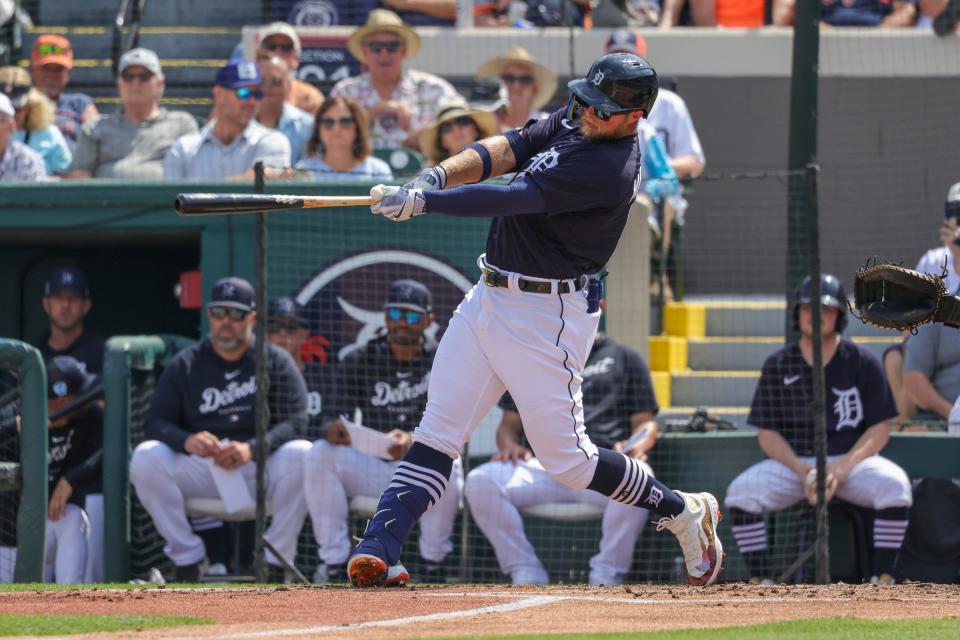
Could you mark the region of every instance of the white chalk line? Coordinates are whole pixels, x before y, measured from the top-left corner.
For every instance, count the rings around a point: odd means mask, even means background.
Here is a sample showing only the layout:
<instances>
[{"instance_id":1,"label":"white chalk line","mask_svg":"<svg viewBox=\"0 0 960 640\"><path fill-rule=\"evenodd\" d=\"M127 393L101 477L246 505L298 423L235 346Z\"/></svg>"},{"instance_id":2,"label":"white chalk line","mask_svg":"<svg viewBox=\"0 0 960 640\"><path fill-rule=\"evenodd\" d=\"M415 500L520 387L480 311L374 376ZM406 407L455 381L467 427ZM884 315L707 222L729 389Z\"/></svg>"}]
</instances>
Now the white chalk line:
<instances>
[{"instance_id":1,"label":"white chalk line","mask_svg":"<svg viewBox=\"0 0 960 640\"><path fill-rule=\"evenodd\" d=\"M690 605L719 604L732 605L740 603L752 604L761 603L827 603L850 602L850 597L816 597L794 596L746 597L686 598L657 599L638 597L623 597L576 595L555 595L558 600L565 600L654 605ZM496 591L492 592L469 592L453 593L447 592L421 593L426 596L442 598L447 597L536 597L534 596L525 596L507 591ZM939 603L950 602L941 596L904 597L898 596L900 603ZM869 599L864 598L858 602L888 602L881 598Z\"/></svg>"}]
</instances>

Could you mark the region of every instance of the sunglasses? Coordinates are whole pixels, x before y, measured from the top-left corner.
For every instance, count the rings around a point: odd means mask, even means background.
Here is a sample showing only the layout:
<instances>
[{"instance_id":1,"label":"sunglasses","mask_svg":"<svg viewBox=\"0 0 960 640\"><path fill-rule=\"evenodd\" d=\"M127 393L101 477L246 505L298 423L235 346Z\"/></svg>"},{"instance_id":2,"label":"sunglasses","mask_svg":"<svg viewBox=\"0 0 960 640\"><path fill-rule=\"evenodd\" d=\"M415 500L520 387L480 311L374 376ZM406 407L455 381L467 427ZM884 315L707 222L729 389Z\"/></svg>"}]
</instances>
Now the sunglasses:
<instances>
[{"instance_id":1,"label":"sunglasses","mask_svg":"<svg viewBox=\"0 0 960 640\"><path fill-rule=\"evenodd\" d=\"M320 119L321 126L325 129L333 129L337 123L341 129L347 129L355 124L355 118L351 117L342 117L338 119L325 117Z\"/></svg>"},{"instance_id":2,"label":"sunglasses","mask_svg":"<svg viewBox=\"0 0 960 640\"><path fill-rule=\"evenodd\" d=\"M250 312L238 308L217 306L215 307L210 307L209 312L211 317L217 320L222 320L229 317L230 320L237 322L244 320Z\"/></svg>"},{"instance_id":3,"label":"sunglasses","mask_svg":"<svg viewBox=\"0 0 960 640\"><path fill-rule=\"evenodd\" d=\"M255 90L245 87L241 87L234 90L238 100L246 101L252 98L253 99L259 100L263 98L263 91Z\"/></svg>"},{"instance_id":4,"label":"sunglasses","mask_svg":"<svg viewBox=\"0 0 960 640\"><path fill-rule=\"evenodd\" d=\"M64 47L60 45L52 44L40 44L35 47L35 51L41 56L56 55L62 55L71 52L71 47Z\"/></svg>"},{"instance_id":5,"label":"sunglasses","mask_svg":"<svg viewBox=\"0 0 960 640\"><path fill-rule=\"evenodd\" d=\"M476 126L473 120L469 115L464 115L441 123L438 129L439 133L442 135L449 133L453 128L455 126L463 128L473 125Z\"/></svg>"},{"instance_id":6,"label":"sunglasses","mask_svg":"<svg viewBox=\"0 0 960 640\"><path fill-rule=\"evenodd\" d=\"M522 86L532 86L535 81L534 77L530 75L515 75L506 73L501 76L502 81L507 84L518 84Z\"/></svg>"},{"instance_id":7,"label":"sunglasses","mask_svg":"<svg viewBox=\"0 0 960 640\"><path fill-rule=\"evenodd\" d=\"M376 54L382 51L386 51L390 53L394 53L398 52L404 43L398 40L393 40L395 41L383 42L376 41L365 43L364 46L372 52Z\"/></svg>"},{"instance_id":8,"label":"sunglasses","mask_svg":"<svg viewBox=\"0 0 960 640\"><path fill-rule=\"evenodd\" d=\"M398 322L404 319L406 323L411 325L420 323L424 316L423 312L393 307L387 309L386 314L389 321Z\"/></svg>"},{"instance_id":9,"label":"sunglasses","mask_svg":"<svg viewBox=\"0 0 960 640\"><path fill-rule=\"evenodd\" d=\"M568 120L572 120L579 115L581 111L588 109L591 106L586 104L574 95L573 94L568 102L566 116ZM613 116L631 112L637 109L625 109L614 112L610 112L599 109L601 108L594 107L597 118L603 121L609 121Z\"/></svg>"},{"instance_id":10,"label":"sunglasses","mask_svg":"<svg viewBox=\"0 0 960 640\"><path fill-rule=\"evenodd\" d=\"M275 43L264 43L261 45L263 49L270 51L281 51L287 53L294 51L296 49L292 43Z\"/></svg>"},{"instance_id":11,"label":"sunglasses","mask_svg":"<svg viewBox=\"0 0 960 640\"><path fill-rule=\"evenodd\" d=\"M288 333L293 333L305 327L296 321L271 321L268 325L267 331L276 334L282 330Z\"/></svg>"},{"instance_id":12,"label":"sunglasses","mask_svg":"<svg viewBox=\"0 0 960 640\"><path fill-rule=\"evenodd\" d=\"M147 83L153 76L153 74L147 71L139 73L129 71L125 71L120 74L123 81L129 83L136 81Z\"/></svg>"}]
</instances>

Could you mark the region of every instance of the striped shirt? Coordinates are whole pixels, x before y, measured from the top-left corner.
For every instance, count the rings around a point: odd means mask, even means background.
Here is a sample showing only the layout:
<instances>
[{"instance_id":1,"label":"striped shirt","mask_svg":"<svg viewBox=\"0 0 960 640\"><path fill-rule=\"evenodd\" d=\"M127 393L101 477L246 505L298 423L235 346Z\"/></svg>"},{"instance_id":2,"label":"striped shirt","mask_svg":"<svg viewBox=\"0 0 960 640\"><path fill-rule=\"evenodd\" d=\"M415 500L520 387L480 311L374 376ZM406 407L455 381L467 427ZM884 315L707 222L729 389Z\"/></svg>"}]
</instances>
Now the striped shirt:
<instances>
[{"instance_id":1,"label":"striped shirt","mask_svg":"<svg viewBox=\"0 0 960 640\"><path fill-rule=\"evenodd\" d=\"M0 181L6 182L17 181L41 181L47 178L43 160L39 154L20 142L9 140L0 160Z\"/></svg>"}]
</instances>

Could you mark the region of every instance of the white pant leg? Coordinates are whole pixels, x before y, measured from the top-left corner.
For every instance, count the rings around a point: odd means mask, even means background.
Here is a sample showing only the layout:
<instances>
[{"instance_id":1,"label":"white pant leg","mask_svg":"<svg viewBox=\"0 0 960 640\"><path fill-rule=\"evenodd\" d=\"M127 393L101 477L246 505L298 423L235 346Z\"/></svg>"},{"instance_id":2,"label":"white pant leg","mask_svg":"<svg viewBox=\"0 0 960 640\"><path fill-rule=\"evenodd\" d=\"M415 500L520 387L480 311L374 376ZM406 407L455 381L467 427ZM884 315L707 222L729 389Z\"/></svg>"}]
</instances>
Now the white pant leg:
<instances>
[{"instance_id":1,"label":"white pant leg","mask_svg":"<svg viewBox=\"0 0 960 640\"><path fill-rule=\"evenodd\" d=\"M804 498L803 485L801 478L787 466L777 460L767 459L753 465L737 476L728 487L725 499L725 507L737 508L749 513L756 514L779 511L795 504Z\"/></svg>"},{"instance_id":2,"label":"white pant leg","mask_svg":"<svg viewBox=\"0 0 960 640\"><path fill-rule=\"evenodd\" d=\"M602 523L602 534L599 546L599 552L590 559L590 584L621 584L631 567L636 543L642 529L649 517L649 510L611 500L586 489L586 493L604 498L606 502ZM654 477L653 471L646 462L639 462L643 469L650 477Z\"/></svg>"},{"instance_id":3,"label":"white pant leg","mask_svg":"<svg viewBox=\"0 0 960 640\"><path fill-rule=\"evenodd\" d=\"M83 582L86 570L88 541L90 528L87 515L79 506L68 503L63 514L57 521L46 520L46 551L47 555L45 577L49 581L55 580L59 584L79 583Z\"/></svg>"},{"instance_id":4,"label":"white pant leg","mask_svg":"<svg viewBox=\"0 0 960 640\"><path fill-rule=\"evenodd\" d=\"M893 462L879 455L875 455L863 460L853 467L847 479L837 488L836 497L862 507L880 510L892 507L908 507L912 505L912 487L909 478L903 469Z\"/></svg>"},{"instance_id":5,"label":"white pant leg","mask_svg":"<svg viewBox=\"0 0 960 640\"><path fill-rule=\"evenodd\" d=\"M266 472L266 498L271 510L270 523L264 534L265 538L271 542L288 562L293 563L296 556L298 538L306 517L307 511L303 488L304 460L312 445L308 440L293 440L282 445L268 457ZM244 466L245 477L254 496L256 487L256 464L247 462ZM267 562L276 565L281 563L268 548L265 553Z\"/></svg>"},{"instance_id":6,"label":"white pant leg","mask_svg":"<svg viewBox=\"0 0 960 640\"><path fill-rule=\"evenodd\" d=\"M17 553L17 547L0 546L0 583L12 583L14 578Z\"/></svg>"},{"instance_id":7,"label":"white pant leg","mask_svg":"<svg viewBox=\"0 0 960 640\"><path fill-rule=\"evenodd\" d=\"M185 496L219 498L207 461L197 457L175 452L167 445L158 441L145 441L136 447L131 458L130 469L130 479L141 502L150 515L158 531L165 541L164 552L178 566L190 565L202 561L205 555L203 540L193 532L185 511Z\"/></svg>"},{"instance_id":8,"label":"white pant leg","mask_svg":"<svg viewBox=\"0 0 960 640\"><path fill-rule=\"evenodd\" d=\"M103 495L98 493L86 495L84 509L88 515L90 526L90 534L88 548L87 561L84 582L89 583L103 582L104 578L103 560L104 542L104 514Z\"/></svg>"},{"instance_id":9,"label":"white pant leg","mask_svg":"<svg viewBox=\"0 0 960 640\"><path fill-rule=\"evenodd\" d=\"M457 458L453 464L450 478L445 491L439 500L424 513L420 520L419 550L421 557L431 562L438 563L442 562L453 549L452 537L456 518L459 511L459 505L463 476L461 459Z\"/></svg>"},{"instance_id":10,"label":"white pant leg","mask_svg":"<svg viewBox=\"0 0 960 640\"><path fill-rule=\"evenodd\" d=\"M600 314L587 314L587 301L581 292L561 295L533 294L502 288L483 287L481 297L482 304L492 312L483 317L483 332L479 334L485 352L496 374L505 384L517 406L523 422L525 433L538 460L548 472L562 482L577 489L585 489L593 479L597 461L597 449L586 434L583 415L580 371L583 367L596 335Z\"/></svg>"},{"instance_id":11,"label":"white pant leg","mask_svg":"<svg viewBox=\"0 0 960 640\"><path fill-rule=\"evenodd\" d=\"M463 443L467 441L471 433L503 394L505 387L492 368L480 334L486 333L485 320L490 311L482 308L482 294L489 286L477 285L468 292L455 311L442 337L431 368L427 405L419 426L414 432L413 439L456 458Z\"/></svg>"}]
</instances>

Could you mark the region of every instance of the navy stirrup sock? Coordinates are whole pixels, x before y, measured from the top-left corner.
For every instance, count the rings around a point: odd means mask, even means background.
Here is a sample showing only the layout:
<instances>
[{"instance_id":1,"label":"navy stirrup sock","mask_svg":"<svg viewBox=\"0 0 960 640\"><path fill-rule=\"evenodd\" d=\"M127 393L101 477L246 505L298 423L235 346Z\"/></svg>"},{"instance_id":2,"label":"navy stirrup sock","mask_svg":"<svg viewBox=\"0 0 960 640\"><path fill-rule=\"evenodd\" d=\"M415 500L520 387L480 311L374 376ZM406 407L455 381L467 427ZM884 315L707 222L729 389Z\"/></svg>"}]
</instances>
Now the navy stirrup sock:
<instances>
[{"instance_id":1,"label":"navy stirrup sock","mask_svg":"<svg viewBox=\"0 0 960 640\"><path fill-rule=\"evenodd\" d=\"M447 455L423 444L415 442L395 471L391 482L380 498L376 512L369 522L363 535L366 539L374 538L383 547L384 559L389 565L396 564L399 560L402 547L415 524L424 513L439 500L443 494L452 471L453 460ZM366 540L358 545L357 552L378 554Z\"/></svg>"},{"instance_id":2,"label":"navy stirrup sock","mask_svg":"<svg viewBox=\"0 0 960 640\"><path fill-rule=\"evenodd\" d=\"M685 504L682 498L662 483L646 473L639 462L620 453L608 449L598 448L599 459L594 477L587 488L622 503L649 509L662 516L676 516L683 512Z\"/></svg>"}]
</instances>

